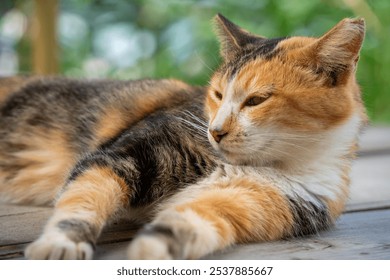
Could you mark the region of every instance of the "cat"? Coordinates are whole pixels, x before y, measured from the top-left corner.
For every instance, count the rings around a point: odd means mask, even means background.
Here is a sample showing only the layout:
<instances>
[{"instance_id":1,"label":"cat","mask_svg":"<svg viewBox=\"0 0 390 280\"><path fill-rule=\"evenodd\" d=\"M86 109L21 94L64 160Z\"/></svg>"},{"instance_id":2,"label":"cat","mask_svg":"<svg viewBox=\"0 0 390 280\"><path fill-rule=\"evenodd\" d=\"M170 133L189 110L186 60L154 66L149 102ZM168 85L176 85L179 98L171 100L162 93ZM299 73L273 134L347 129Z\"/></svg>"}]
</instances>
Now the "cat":
<instances>
[{"instance_id":1,"label":"cat","mask_svg":"<svg viewBox=\"0 0 390 280\"><path fill-rule=\"evenodd\" d=\"M269 39L249 33L219 13L214 20L221 47L222 65L213 73L208 87L195 87L176 80L114 81L110 80L88 81L59 78L35 78L10 86L12 93L3 92L0 120L0 199L13 203L55 206L54 213L47 223L41 236L26 248L25 254L28 259L92 259L96 242L103 227L121 216L144 225L127 248L128 259L197 259L235 244L267 241L312 234L330 227L342 212L348 196L350 166L356 152L358 136L367 119L355 73L365 30L364 19L344 19L321 37L289 37Z\"/></svg>"}]
</instances>

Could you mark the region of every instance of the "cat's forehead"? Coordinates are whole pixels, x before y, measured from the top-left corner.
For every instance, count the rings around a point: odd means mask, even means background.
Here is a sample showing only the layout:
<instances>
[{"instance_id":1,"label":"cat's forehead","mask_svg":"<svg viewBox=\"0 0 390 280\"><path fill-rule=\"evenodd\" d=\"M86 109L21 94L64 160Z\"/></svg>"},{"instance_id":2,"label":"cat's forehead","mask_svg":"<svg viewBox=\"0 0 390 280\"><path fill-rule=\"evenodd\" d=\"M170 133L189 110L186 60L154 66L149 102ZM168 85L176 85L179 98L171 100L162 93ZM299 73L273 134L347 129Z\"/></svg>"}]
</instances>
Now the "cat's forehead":
<instances>
[{"instance_id":1,"label":"cat's forehead","mask_svg":"<svg viewBox=\"0 0 390 280\"><path fill-rule=\"evenodd\" d=\"M307 53L300 51L313 43L317 39L309 37L300 37L289 37L270 39L265 39L258 44L251 46L244 52L235 59L227 62L214 75L210 82L211 88L221 91L226 91L230 89L240 96L244 93L249 94L256 92L260 93L273 91L273 89L280 91L287 86L296 88L301 87L307 88L318 85L315 81L317 77L313 72L301 67L299 63L298 57L306 56ZM265 88L269 90L262 90Z\"/></svg>"},{"instance_id":2,"label":"cat's forehead","mask_svg":"<svg viewBox=\"0 0 390 280\"><path fill-rule=\"evenodd\" d=\"M284 55L291 51L304 47L312 43L316 38L304 37L300 37L283 37L267 39L263 39L249 46L245 49L235 58L230 61L228 61L222 66L220 70L228 80L232 79L236 76L238 72L246 66L258 60L265 61L272 61L275 57Z\"/></svg>"}]
</instances>

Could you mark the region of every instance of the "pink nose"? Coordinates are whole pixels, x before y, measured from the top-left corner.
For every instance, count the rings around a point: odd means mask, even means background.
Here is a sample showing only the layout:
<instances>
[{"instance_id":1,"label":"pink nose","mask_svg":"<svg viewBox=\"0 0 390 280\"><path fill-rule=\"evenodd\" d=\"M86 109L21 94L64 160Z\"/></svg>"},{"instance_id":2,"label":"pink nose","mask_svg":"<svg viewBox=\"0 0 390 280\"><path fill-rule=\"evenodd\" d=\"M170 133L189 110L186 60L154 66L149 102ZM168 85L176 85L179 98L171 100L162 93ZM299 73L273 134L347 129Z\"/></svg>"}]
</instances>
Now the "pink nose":
<instances>
[{"instance_id":1,"label":"pink nose","mask_svg":"<svg viewBox=\"0 0 390 280\"><path fill-rule=\"evenodd\" d=\"M223 138L229 133L223 130L215 129L209 129L209 131L212 136L217 143L220 143L222 139Z\"/></svg>"}]
</instances>

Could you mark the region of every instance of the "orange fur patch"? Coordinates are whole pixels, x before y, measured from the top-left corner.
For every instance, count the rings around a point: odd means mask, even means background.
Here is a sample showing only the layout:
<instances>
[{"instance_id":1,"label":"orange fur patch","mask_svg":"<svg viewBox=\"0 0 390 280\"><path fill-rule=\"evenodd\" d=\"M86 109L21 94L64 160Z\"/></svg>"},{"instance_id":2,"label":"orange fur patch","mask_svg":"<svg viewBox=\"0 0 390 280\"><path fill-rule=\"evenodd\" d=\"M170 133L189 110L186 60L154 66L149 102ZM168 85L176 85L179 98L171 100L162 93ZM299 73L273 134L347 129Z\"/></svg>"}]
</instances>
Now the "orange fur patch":
<instances>
[{"instance_id":1,"label":"orange fur patch","mask_svg":"<svg viewBox=\"0 0 390 280\"><path fill-rule=\"evenodd\" d=\"M0 192L7 193L10 198L9 200L15 203L31 203L37 205L51 204L58 191L63 185L66 179L68 170L74 165L75 160L73 152L68 148L66 136L60 131L53 130L49 132L45 131L36 131L36 133L24 139L19 139L26 147L12 154L15 164L21 166L22 168L15 170L11 168L2 172L0 179L13 176L5 182L0 183Z\"/></svg>"},{"instance_id":2,"label":"orange fur patch","mask_svg":"<svg viewBox=\"0 0 390 280\"><path fill-rule=\"evenodd\" d=\"M275 93L271 100L264 105L261 112L254 112L256 118L261 120L263 115L268 115L271 111L277 116L276 120L290 128L306 131L315 131L327 129L340 123L350 116L352 104L348 91L339 88L335 89L331 89L316 81L316 76L312 73L298 68L282 66L281 62L267 63L264 72L264 80L274 81Z\"/></svg>"},{"instance_id":3,"label":"orange fur patch","mask_svg":"<svg viewBox=\"0 0 390 280\"><path fill-rule=\"evenodd\" d=\"M81 213L86 212L95 214L94 220L99 224L104 224L106 220L122 209L127 205L129 198L129 190L125 182L111 170L105 167L95 167L86 171L67 186L67 190L62 194L60 200L56 203L56 208L62 210L69 212Z\"/></svg>"},{"instance_id":4,"label":"orange fur patch","mask_svg":"<svg viewBox=\"0 0 390 280\"><path fill-rule=\"evenodd\" d=\"M159 83L157 87L153 86L147 87L142 89L142 93L136 93L132 95L125 93L112 100L112 104L108 106L102 114L95 130L95 135L97 139L97 145L116 136L123 130L148 115L161 108L169 107L180 99L180 91L189 91L189 86L181 81L175 80L164 80L164 82Z\"/></svg>"}]
</instances>

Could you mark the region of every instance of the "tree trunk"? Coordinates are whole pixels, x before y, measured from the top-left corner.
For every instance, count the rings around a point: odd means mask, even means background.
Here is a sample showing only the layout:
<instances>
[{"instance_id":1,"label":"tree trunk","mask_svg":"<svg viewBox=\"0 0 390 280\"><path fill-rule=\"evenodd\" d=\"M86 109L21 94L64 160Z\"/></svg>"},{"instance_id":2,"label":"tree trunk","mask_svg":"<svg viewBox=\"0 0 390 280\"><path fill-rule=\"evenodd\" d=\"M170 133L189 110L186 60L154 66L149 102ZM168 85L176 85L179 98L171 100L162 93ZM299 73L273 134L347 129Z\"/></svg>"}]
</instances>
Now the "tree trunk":
<instances>
[{"instance_id":1,"label":"tree trunk","mask_svg":"<svg viewBox=\"0 0 390 280\"><path fill-rule=\"evenodd\" d=\"M57 24L58 0L34 0L34 11L32 32L33 66L33 70L35 74L43 75L56 74L58 71L58 57L57 34Z\"/></svg>"}]
</instances>

